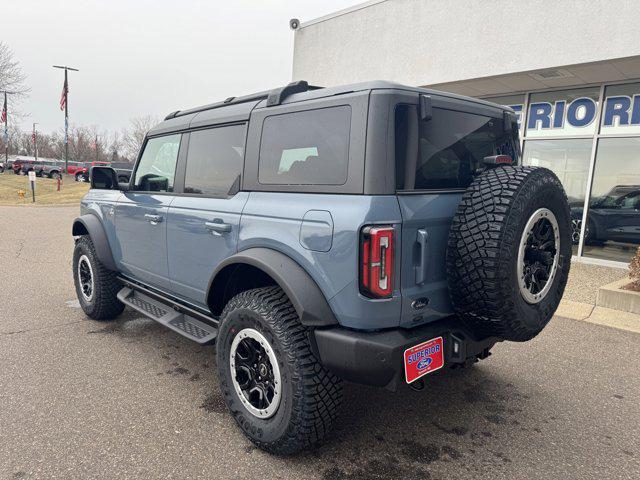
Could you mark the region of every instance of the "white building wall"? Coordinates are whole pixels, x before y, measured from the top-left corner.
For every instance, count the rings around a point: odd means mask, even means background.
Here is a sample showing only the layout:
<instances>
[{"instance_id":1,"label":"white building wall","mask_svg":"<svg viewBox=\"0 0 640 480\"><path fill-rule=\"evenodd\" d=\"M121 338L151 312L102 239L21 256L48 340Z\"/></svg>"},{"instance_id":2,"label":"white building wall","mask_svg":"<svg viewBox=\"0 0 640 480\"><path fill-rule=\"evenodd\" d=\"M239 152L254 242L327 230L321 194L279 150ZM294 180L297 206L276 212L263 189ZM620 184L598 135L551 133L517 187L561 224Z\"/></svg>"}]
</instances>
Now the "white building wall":
<instances>
[{"instance_id":1,"label":"white building wall","mask_svg":"<svg viewBox=\"0 0 640 480\"><path fill-rule=\"evenodd\" d=\"M640 0L387 0L304 24L295 33L293 77L326 86L376 79L391 80L411 85L429 85L569 65L593 62L640 55Z\"/></svg>"}]
</instances>

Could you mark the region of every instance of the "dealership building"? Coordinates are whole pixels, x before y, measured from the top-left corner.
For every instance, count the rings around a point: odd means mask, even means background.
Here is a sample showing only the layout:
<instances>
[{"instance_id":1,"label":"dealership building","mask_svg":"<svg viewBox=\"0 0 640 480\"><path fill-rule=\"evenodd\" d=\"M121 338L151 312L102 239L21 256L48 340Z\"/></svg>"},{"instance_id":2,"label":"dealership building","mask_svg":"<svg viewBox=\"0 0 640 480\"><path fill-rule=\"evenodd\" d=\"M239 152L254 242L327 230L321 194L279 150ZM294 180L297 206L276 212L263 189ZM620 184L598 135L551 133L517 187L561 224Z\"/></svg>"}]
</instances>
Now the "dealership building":
<instances>
[{"instance_id":1,"label":"dealership building","mask_svg":"<svg viewBox=\"0 0 640 480\"><path fill-rule=\"evenodd\" d=\"M532 0L528 2L485 0L374 0L316 19L302 22L295 31L293 78L306 80L315 85L329 86L378 79L387 80L480 98L512 107L518 114L524 164L543 166L553 170L563 183L571 204L575 260L614 266L626 266L640 244L640 27L640 0L585 1L571 0Z\"/></svg>"}]
</instances>

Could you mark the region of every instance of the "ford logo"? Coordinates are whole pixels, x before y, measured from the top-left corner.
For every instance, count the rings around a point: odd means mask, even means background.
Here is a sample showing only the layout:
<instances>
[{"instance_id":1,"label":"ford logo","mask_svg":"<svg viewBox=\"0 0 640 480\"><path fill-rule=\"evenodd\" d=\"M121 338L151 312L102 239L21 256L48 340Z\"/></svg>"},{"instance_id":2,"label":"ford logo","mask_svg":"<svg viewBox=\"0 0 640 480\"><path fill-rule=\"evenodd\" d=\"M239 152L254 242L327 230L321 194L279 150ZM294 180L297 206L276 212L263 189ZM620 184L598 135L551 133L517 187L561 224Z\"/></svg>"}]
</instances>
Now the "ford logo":
<instances>
[{"instance_id":1,"label":"ford logo","mask_svg":"<svg viewBox=\"0 0 640 480\"><path fill-rule=\"evenodd\" d=\"M425 297L426 298L420 298L415 300L411 303L411 307L415 310L420 310L424 308L428 305L429 301L429 299Z\"/></svg>"},{"instance_id":2,"label":"ford logo","mask_svg":"<svg viewBox=\"0 0 640 480\"><path fill-rule=\"evenodd\" d=\"M420 370L427 368L432 362L432 358L428 357L423 359L418 363L417 368Z\"/></svg>"}]
</instances>

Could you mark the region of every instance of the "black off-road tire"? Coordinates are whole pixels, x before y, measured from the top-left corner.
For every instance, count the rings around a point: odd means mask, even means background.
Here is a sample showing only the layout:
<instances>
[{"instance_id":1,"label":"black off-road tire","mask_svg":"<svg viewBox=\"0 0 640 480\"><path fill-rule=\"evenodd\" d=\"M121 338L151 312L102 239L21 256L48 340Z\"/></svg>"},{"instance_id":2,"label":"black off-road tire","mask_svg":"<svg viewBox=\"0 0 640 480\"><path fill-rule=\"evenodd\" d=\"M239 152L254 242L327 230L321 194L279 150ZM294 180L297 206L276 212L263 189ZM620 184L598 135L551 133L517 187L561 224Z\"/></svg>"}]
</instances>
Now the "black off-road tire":
<instances>
[{"instance_id":1,"label":"black off-road tire","mask_svg":"<svg viewBox=\"0 0 640 480\"><path fill-rule=\"evenodd\" d=\"M513 166L505 166L487 170L477 177L464 194L452 222L447 247L447 273L450 296L456 312L467 326L480 335L498 337L505 340L526 341L536 336L548 324L562 297L569 272L572 249L570 209L564 189L554 173L544 168ZM518 252L526 224L535 212L542 208L550 210L556 216L559 232L558 263L550 289L537 303L528 303L521 292L517 275Z\"/></svg>"},{"instance_id":2,"label":"black off-road tire","mask_svg":"<svg viewBox=\"0 0 640 480\"><path fill-rule=\"evenodd\" d=\"M330 429L339 409L342 398L341 380L324 368L311 351L309 340L309 330L300 323L297 313L284 292L276 286L245 291L232 298L225 307L221 317L221 324L217 341L217 364L221 389L226 405L243 433L258 447L270 453L281 455L288 455L319 442ZM258 418L243 405L233 384L230 362L231 346L235 336L244 328L255 329L267 339L276 356L282 379L282 388L280 402L276 411L271 418Z\"/></svg>"},{"instance_id":3,"label":"black off-road tire","mask_svg":"<svg viewBox=\"0 0 640 480\"><path fill-rule=\"evenodd\" d=\"M75 245L72 266L73 264L73 275L76 292L80 305L86 315L95 320L110 320L114 319L123 312L125 305L117 299L117 294L122 287L121 283L117 278L116 272L110 270L103 266L96 255L94 246L89 236L85 235L78 239ZM82 293L79 279L78 268L78 264L80 259L83 255L87 258L91 266L93 277L93 294L90 300L85 299Z\"/></svg>"}]
</instances>

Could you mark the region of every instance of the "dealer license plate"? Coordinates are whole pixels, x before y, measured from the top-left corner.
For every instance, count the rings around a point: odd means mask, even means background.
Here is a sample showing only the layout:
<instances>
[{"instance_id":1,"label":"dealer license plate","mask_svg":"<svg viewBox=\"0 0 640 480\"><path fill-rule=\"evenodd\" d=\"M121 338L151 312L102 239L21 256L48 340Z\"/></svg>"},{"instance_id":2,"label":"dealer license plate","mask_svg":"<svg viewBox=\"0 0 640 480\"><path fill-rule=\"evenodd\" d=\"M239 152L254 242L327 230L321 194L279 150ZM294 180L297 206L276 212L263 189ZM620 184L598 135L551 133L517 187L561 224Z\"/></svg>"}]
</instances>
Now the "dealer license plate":
<instances>
[{"instance_id":1,"label":"dealer license plate","mask_svg":"<svg viewBox=\"0 0 640 480\"><path fill-rule=\"evenodd\" d=\"M411 383L429 373L436 371L444 366L443 337L437 337L405 350L404 355L404 365L406 382Z\"/></svg>"}]
</instances>

